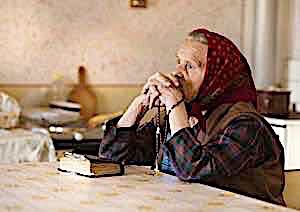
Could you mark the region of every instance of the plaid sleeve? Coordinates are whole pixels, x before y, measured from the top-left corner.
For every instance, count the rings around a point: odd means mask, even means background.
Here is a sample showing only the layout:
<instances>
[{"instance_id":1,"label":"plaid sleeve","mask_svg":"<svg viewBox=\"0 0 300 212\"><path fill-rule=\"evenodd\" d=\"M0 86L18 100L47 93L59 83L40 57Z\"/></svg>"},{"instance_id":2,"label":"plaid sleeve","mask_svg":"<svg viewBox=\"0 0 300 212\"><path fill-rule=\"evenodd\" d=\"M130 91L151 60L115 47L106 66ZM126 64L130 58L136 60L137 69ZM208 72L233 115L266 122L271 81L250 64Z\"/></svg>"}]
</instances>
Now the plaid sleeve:
<instances>
[{"instance_id":1,"label":"plaid sleeve","mask_svg":"<svg viewBox=\"0 0 300 212\"><path fill-rule=\"evenodd\" d=\"M251 117L242 116L235 119L228 125L226 129L215 136L205 145L202 146L200 141L197 140L195 134L191 128L184 128L179 131L169 140L164 145L165 150L171 160L177 176L183 180L204 180L214 176L230 176L238 173L242 170L246 168L255 166L260 163L266 158L265 154L272 153L272 137L265 126L260 122ZM264 143L269 143L269 145L265 145Z\"/></svg>"},{"instance_id":2,"label":"plaid sleeve","mask_svg":"<svg viewBox=\"0 0 300 212\"><path fill-rule=\"evenodd\" d=\"M155 135L154 126L152 122L150 122L138 128L136 126L128 127L117 128L116 125L117 121L113 120L107 123L105 131L104 136L100 144L99 152L99 156L111 159L117 161L121 161L127 164L131 164L152 165L154 161L155 157L154 146L155 145L153 136Z\"/></svg>"}]
</instances>

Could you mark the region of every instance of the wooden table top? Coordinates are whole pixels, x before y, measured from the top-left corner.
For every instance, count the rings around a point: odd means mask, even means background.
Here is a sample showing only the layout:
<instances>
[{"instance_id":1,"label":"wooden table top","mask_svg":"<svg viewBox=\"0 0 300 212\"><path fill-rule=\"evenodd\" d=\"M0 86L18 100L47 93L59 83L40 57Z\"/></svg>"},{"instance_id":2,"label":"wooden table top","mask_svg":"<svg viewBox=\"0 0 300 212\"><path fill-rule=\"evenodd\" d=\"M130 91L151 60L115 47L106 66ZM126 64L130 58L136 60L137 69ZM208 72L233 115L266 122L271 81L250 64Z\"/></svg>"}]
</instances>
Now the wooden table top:
<instances>
[{"instance_id":1,"label":"wooden table top","mask_svg":"<svg viewBox=\"0 0 300 212\"><path fill-rule=\"evenodd\" d=\"M126 174L123 176L119 176L99 178L89 178L61 172L57 171L57 163L27 163L11 165L0 165L1 172L0 175L0 211L60 211L64 212L71 211L170 211L174 212L177 211L239 211L293 211L293 210L271 204L197 183L186 183L179 180L176 177L165 174L161 174L158 176L149 175L149 169L145 167L130 166L126 167Z\"/></svg>"}]
</instances>

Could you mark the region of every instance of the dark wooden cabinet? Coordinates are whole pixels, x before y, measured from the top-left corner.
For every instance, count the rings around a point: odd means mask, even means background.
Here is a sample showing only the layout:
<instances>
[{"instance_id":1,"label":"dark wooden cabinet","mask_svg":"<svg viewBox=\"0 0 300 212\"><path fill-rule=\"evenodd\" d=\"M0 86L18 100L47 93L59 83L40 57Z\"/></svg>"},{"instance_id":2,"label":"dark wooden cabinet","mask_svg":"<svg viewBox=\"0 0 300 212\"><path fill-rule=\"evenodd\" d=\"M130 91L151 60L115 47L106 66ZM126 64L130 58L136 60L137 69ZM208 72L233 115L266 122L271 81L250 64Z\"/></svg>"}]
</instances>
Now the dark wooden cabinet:
<instances>
[{"instance_id":1,"label":"dark wooden cabinet","mask_svg":"<svg viewBox=\"0 0 300 212\"><path fill-rule=\"evenodd\" d=\"M265 114L284 114L289 112L290 95L290 91L273 91L261 90L257 90L257 106L258 112Z\"/></svg>"}]
</instances>

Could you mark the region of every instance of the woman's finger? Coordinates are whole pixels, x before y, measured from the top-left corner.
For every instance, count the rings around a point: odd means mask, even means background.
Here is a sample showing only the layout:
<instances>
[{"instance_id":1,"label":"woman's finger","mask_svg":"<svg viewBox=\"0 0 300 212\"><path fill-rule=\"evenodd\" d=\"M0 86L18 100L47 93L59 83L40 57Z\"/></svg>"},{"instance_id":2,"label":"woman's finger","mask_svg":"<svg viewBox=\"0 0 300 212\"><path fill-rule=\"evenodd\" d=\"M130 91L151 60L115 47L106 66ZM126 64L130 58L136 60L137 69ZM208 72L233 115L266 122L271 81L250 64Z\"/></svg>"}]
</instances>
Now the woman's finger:
<instances>
[{"instance_id":1,"label":"woman's finger","mask_svg":"<svg viewBox=\"0 0 300 212\"><path fill-rule=\"evenodd\" d=\"M198 125L199 120L195 117L191 116L190 118L189 116L189 123L190 127L194 127L197 123Z\"/></svg>"},{"instance_id":2,"label":"woman's finger","mask_svg":"<svg viewBox=\"0 0 300 212\"><path fill-rule=\"evenodd\" d=\"M150 108L156 107L154 106L159 106L160 102L157 100L159 100L159 96L151 96L150 99L150 104L149 102Z\"/></svg>"},{"instance_id":3,"label":"woman's finger","mask_svg":"<svg viewBox=\"0 0 300 212\"><path fill-rule=\"evenodd\" d=\"M163 102L160 100L161 96L158 96L155 100L153 104L153 107L160 107L164 106Z\"/></svg>"},{"instance_id":4,"label":"woman's finger","mask_svg":"<svg viewBox=\"0 0 300 212\"><path fill-rule=\"evenodd\" d=\"M153 107L156 100L159 96L160 94L157 88L157 86L150 86L149 88L149 92L148 90L150 96L149 105L151 109Z\"/></svg>"},{"instance_id":5,"label":"woman's finger","mask_svg":"<svg viewBox=\"0 0 300 212\"><path fill-rule=\"evenodd\" d=\"M149 86L150 86L148 82L143 86L143 87L141 91L142 94L147 94L149 90Z\"/></svg>"},{"instance_id":6,"label":"woman's finger","mask_svg":"<svg viewBox=\"0 0 300 212\"><path fill-rule=\"evenodd\" d=\"M172 81L165 75L159 72L158 72L152 76L148 79L148 82L160 84L162 84L167 87L170 87L172 85Z\"/></svg>"},{"instance_id":7,"label":"woman's finger","mask_svg":"<svg viewBox=\"0 0 300 212\"><path fill-rule=\"evenodd\" d=\"M176 75L172 73L171 72L168 76L168 77L172 82L175 87L178 87L180 84L179 79L178 81L177 75Z\"/></svg>"},{"instance_id":8,"label":"woman's finger","mask_svg":"<svg viewBox=\"0 0 300 212\"><path fill-rule=\"evenodd\" d=\"M149 106L150 104L149 105L150 101L150 93L149 92L146 94L142 94L144 95L143 104L145 106Z\"/></svg>"},{"instance_id":9,"label":"woman's finger","mask_svg":"<svg viewBox=\"0 0 300 212\"><path fill-rule=\"evenodd\" d=\"M157 86L157 88L160 94L160 96L164 96L165 97L170 96L174 96L177 90L175 89L177 88L171 87Z\"/></svg>"},{"instance_id":10,"label":"woman's finger","mask_svg":"<svg viewBox=\"0 0 300 212\"><path fill-rule=\"evenodd\" d=\"M189 77L187 70L182 67L182 65L177 65L176 67L176 71L173 73L177 73L175 75L181 76L180 77L185 79L186 81Z\"/></svg>"},{"instance_id":11,"label":"woman's finger","mask_svg":"<svg viewBox=\"0 0 300 212\"><path fill-rule=\"evenodd\" d=\"M145 94L149 92L150 88L151 87L157 86L161 84L161 81L160 81L155 78L149 78L147 82L143 87L142 90L142 94ZM152 92L153 90L153 88L151 88Z\"/></svg>"},{"instance_id":12,"label":"woman's finger","mask_svg":"<svg viewBox=\"0 0 300 212\"><path fill-rule=\"evenodd\" d=\"M175 87L179 87L182 86L183 82L185 81L184 74L178 71L176 71L171 73L167 76L171 79L172 79L173 83L174 83Z\"/></svg>"}]
</instances>

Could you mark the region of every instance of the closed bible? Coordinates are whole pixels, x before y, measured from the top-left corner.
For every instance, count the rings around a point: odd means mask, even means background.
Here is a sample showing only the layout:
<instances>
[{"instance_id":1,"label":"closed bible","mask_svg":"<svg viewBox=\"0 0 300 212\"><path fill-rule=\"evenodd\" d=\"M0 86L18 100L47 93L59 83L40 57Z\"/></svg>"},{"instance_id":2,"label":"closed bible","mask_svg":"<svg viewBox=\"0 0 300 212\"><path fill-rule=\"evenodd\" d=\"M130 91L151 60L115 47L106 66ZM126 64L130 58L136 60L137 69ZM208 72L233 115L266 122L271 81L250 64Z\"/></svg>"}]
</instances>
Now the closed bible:
<instances>
[{"instance_id":1,"label":"closed bible","mask_svg":"<svg viewBox=\"0 0 300 212\"><path fill-rule=\"evenodd\" d=\"M60 158L58 171L69 172L71 172L80 175L91 177L112 176L119 175L123 175L124 173L124 166L122 163L103 158L100 158L96 156L90 155L84 155L66 152L63 157Z\"/></svg>"}]
</instances>

